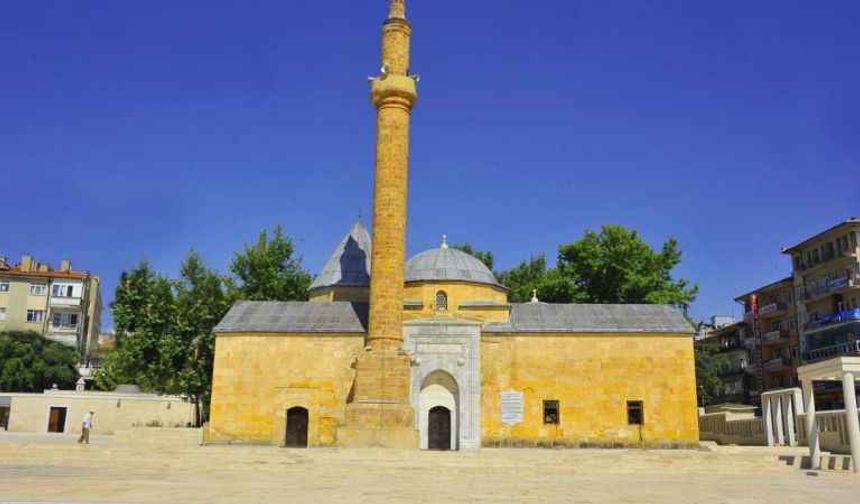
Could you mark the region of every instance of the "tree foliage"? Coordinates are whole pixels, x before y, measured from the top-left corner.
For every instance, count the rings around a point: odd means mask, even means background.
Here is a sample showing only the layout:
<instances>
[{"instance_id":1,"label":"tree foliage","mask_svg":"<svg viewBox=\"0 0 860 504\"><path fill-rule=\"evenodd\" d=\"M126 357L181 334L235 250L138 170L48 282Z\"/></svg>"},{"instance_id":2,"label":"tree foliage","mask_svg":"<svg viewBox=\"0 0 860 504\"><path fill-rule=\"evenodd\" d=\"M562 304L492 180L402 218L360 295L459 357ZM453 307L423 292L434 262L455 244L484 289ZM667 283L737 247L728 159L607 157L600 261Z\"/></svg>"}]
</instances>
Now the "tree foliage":
<instances>
[{"instance_id":1,"label":"tree foliage","mask_svg":"<svg viewBox=\"0 0 860 504\"><path fill-rule=\"evenodd\" d=\"M600 232L587 231L584 238L559 247L558 268L562 275L574 281L583 293L586 303L622 303L671 304L686 308L695 298L698 288L690 285L685 279L674 280L670 272L680 263L681 255L676 239L666 241L659 252L653 250L635 231L616 225L604 225Z\"/></svg>"},{"instance_id":2,"label":"tree foliage","mask_svg":"<svg viewBox=\"0 0 860 504\"><path fill-rule=\"evenodd\" d=\"M312 276L302 269L300 260L294 257L294 247L292 241L284 236L281 226L276 226L270 240L266 231L261 232L256 243L252 245L246 245L242 253L237 253L230 267L238 282L236 296L241 299L256 301L276 300L283 301L307 299Z\"/></svg>"},{"instance_id":3,"label":"tree foliage","mask_svg":"<svg viewBox=\"0 0 860 504\"><path fill-rule=\"evenodd\" d=\"M146 261L134 269L123 273L112 305L116 336L116 349L105 357L102 369L95 375L99 388L112 389L120 383L136 383L145 391L172 394L183 394L203 404L202 417L207 417L214 358L215 340L213 330L236 300L260 300L285 301L306 299L311 276L302 269L299 260L293 257L293 244L277 226L270 240L264 231L254 245L248 245L234 257L230 269L234 277L226 277L207 267L198 253L191 251L181 264L178 279L170 279L154 271Z\"/></svg>"},{"instance_id":4,"label":"tree foliage","mask_svg":"<svg viewBox=\"0 0 860 504\"><path fill-rule=\"evenodd\" d=\"M587 231L583 238L560 246L556 267L550 267L544 255L535 256L506 271L497 273L498 280L509 288L509 299L513 302L525 302L531 299L535 289L541 301L557 303L620 303L671 304L684 308L695 299L697 288L682 279L673 279L670 272L680 263L681 253L675 240L668 240L658 253L643 241L636 231L613 225L606 225L599 232Z\"/></svg>"},{"instance_id":5,"label":"tree foliage","mask_svg":"<svg viewBox=\"0 0 860 504\"><path fill-rule=\"evenodd\" d=\"M718 344L711 342L700 342L695 345L695 358L696 380L699 399L699 403L703 406L721 402L725 395L725 386L720 375L729 367L730 363L727 355L723 352Z\"/></svg>"},{"instance_id":6,"label":"tree foliage","mask_svg":"<svg viewBox=\"0 0 860 504\"><path fill-rule=\"evenodd\" d=\"M0 332L0 391L9 392L40 392L51 387L55 384L60 388L73 389L79 376L75 366L77 358L75 349L54 341L41 337L37 332Z\"/></svg>"}]
</instances>

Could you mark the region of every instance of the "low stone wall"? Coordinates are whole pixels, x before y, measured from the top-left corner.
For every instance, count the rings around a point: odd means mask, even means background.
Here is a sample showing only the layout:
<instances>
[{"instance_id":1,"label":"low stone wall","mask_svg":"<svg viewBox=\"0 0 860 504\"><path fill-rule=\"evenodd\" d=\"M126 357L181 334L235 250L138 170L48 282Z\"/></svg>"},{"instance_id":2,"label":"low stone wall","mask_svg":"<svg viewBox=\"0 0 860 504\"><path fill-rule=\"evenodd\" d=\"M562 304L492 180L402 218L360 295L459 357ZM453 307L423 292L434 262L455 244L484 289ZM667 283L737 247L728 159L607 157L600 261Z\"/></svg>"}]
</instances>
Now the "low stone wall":
<instances>
[{"instance_id":1,"label":"low stone wall","mask_svg":"<svg viewBox=\"0 0 860 504\"><path fill-rule=\"evenodd\" d=\"M700 439L704 441L714 441L720 444L755 445L765 445L766 443L762 419L749 414L740 414L728 412L716 412L718 413L701 414L699 418Z\"/></svg>"},{"instance_id":2,"label":"low stone wall","mask_svg":"<svg viewBox=\"0 0 860 504\"><path fill-rule=\"evenodd\" d=\"M60 433L80 433L83 417L89 411L95 411L92 434L112 434L135 427L168 428L187 427L193 424L195 412L194 404L179 397L140 393L130 393L48 390L41 394L28 394L22 393L0 394L11 399L8 431L13 432L46 433L49 429L52 408L60 408L63 412Z\"/></svg>"}]
</instances>

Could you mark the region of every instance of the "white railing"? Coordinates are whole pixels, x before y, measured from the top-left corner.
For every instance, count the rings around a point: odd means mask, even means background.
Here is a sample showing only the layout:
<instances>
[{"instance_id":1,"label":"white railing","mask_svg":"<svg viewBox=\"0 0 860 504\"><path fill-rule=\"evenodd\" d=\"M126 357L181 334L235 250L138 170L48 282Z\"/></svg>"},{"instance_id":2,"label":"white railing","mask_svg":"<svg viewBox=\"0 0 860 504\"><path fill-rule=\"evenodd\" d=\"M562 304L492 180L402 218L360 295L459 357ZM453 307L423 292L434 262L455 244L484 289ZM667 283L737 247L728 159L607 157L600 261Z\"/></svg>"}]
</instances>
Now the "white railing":
<instances>
[{"instance_id":1,"label":"white railing","mask_svg":"<svg viewBox=\"0 0 860 504\"><path fill-rule=\"evenodd\" d=\"M820 411L815 413L818 426L820 446L822 450L834 453L846 454L850 454L849 436L848 431L846 413L844 409L840 410ZM805 415L799 415L798 424L803 427L798 430L799 439L802 444L806 445L805 420ZM858 409L858 416L860 416L860 409Z\"/></svg>"}]
</instances>

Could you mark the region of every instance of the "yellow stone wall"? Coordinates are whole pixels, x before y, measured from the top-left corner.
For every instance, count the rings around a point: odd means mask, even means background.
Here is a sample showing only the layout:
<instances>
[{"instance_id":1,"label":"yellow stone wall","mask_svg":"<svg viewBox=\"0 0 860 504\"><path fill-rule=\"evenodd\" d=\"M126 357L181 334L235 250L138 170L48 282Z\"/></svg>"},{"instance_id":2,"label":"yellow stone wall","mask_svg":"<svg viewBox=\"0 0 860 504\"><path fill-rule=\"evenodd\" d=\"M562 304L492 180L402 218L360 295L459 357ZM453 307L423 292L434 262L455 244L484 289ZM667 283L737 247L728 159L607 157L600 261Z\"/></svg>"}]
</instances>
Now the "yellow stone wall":
<instances>
[{"instance_id":1,"label":"yellow stone wall","mask_svg":"<svg viewBox=\"0 0 860 504\"><path fill-rule=\"evenodd\" d=\"M354 379L353 361L364 348L364 334L248 333L217 334L213 378L212 402L208 438L212 442L240 441L247 443L284 444L286 410L297 405L309 409L308 442L310 446L326 446L335 444L337 426L343 424L347 399Z\"/></svg>"},{"instance_id":2,"label":"yellow stone wall","mask_svg":"<svg viewBox=\"0 0 860 504\"><path fill-rule=\"evenodd\" d=\"M331 287L317 290L309 294L309 301L314 302L348 302L367 303L369 299L369 288L365 287Z\"/></svg>"},{"instance_id":3,"label":"yellow stone wall","mask_svg":"<svg viewBox=\"0 0 860 504\"><path fill-rule=\"evenodd\" d=\"M482 337L482 443L492 446L496 441L548 442L552 440L572 444L581 442L639 444L655 444L663 442L696 443L698 438L693 342L691 335L637 334L544 334L540 333L496 334L484 333ZM524 422L515 426L502 425L500 415L500 393L512 388L524 393ZM627 425L627 400L643 400L645 421L642 429ZM543 400L559 400L560 424L543 425Z\"/></svg>"},{"instance_id":4,"label":"yellow stone wall","mask_svg":"<svg viewBox=\"0 0 860 504\"><path fill-rule=\"evenodd\" d=\"M428 318L442 314L436 308L436 295L439 290L444 291L448 298L448 309L444 314L459 318L472 319L483 321L507 321L510 311L506 308L461 308L460 304L465 301L475 301L490 302L507 305L507 294L504 289L487 285L462 282L449 282L429 281L427 282L411 282L406 284L404 298L408 301L422 301L423 305L421 309L409 309L404 312L404 320L410 320Z\"/></svg>"}]
</instances>

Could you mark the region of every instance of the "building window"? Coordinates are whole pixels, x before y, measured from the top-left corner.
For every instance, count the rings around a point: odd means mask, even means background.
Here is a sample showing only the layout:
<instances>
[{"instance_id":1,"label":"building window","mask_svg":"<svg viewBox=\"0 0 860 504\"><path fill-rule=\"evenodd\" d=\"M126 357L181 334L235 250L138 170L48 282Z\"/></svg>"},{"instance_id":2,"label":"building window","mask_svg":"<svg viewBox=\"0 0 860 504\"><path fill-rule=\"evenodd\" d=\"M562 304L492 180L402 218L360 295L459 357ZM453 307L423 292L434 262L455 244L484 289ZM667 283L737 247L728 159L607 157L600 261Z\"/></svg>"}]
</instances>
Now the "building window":
<instances>
[{"instance_id":1,"label":"building window","mask_svg":"<svg viewBox=\"0 0 860 504\"><path fill-rule=\"evenodd\" d=\"M78 315L71 313L54 313L52 319L52 326L59 328L76 328L78 321Z\"/></svg>"},{"instance_id":2,"label":"building window","mask_svg":"<svg viewBox=\"0 0 860 504\"><path fill-rule=\"evenodd\" d=\"M42 310L27 310L27 323L39 323L43 321L45 312Z\"/></svg>"},{"instance_id":3,"label":"building window","mask_svg":"<svg viewBox=\"0 0 860 504\"><path fill-rule=\"evenodd\" d=\"M448 299L447 294L443 291L438 291L436 295L436 311L447 311L448 307Z\"/></svg>"},{"instance_id":4,"label":"building window","mask_svg":"<svg viewBox=\"0 0 860 504\"><path fill-rule=\"evenodd\" d=\"M30 284L29 291L30 291L30 295L43 296L47 293L47 286L44 284Z\"/></svg>"},{"instance_id":5,"label":"building window","mask_svg":"<svg viewBox=\"0 0 860 504\"><path fill-rule=\"evenodd\" d=\"M559 405L559 400L543 400L543 424L560 424Z\"/></svg>"},{"instance_id":6,"label":"building window","mask_svg":"<svg viewBox=\"0 0 860 504\"><path fill-rule=\"evenodd\" d=\"M644 409L642 401L627 401L627 409L628 425L644 425Z\"/></svg>"},{"instance_id":7,"label":"building window","mask_svg":"<svg viewBox=\"0 0 860 504\"><path fill-rule=\"evenodd\" d=\"M52 287L52 296L57 297L73 297L73 286L65 284L54 284Z\"/></svg>"},{"instance_id":8,"label":"building window","mask_svg":"<svg viewBox=\"0 0 860 504\"><path fill-rule=\"evenodd\" d=\"M0 281L0 292L8 292L10 288L10 285L8 281Z\"/></svg>"},{"instance_id":9,"label":"building window","mask_svg":"<svg viewBox=\"0 0 860 504\"><path fill-rule=\"evenodd\" d=\"M7 309L4 307L0 307L0 321L5 320L6 320L7 316Z\"/></svg>"}]
</instances>

